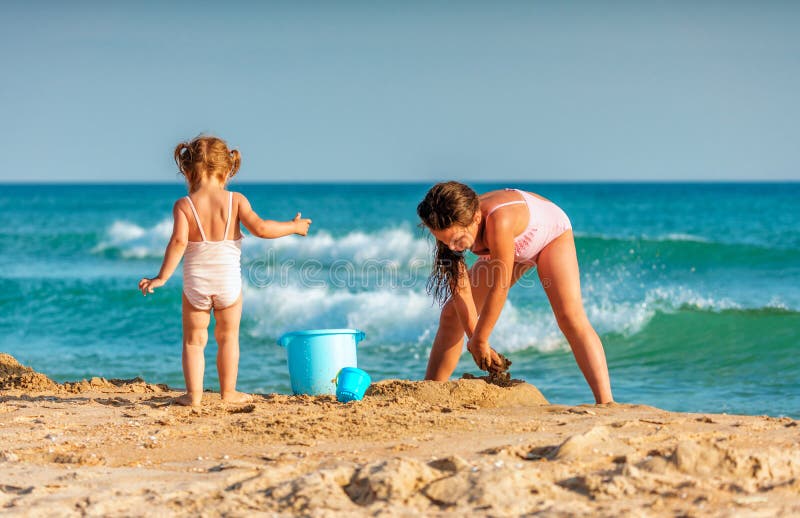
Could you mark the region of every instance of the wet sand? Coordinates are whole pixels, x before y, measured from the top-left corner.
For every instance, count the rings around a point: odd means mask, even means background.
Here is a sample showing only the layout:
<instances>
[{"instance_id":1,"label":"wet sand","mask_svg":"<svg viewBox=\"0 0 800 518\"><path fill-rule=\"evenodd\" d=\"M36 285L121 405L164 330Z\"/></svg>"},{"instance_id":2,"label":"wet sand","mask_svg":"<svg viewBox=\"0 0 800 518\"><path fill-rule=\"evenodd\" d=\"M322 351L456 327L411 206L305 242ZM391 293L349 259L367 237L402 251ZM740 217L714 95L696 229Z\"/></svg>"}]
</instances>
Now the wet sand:
<instances>
[{"instance_id":1,"label":"wet sand","mask_svg":"<svg viewBox=\"0 0 800 518\"><path fill-rule=\"evenodd\" d=\"M5 514L30 516L75 515L313 515L515 515L537 513L548 516L800 516L800 428L797 420L776 417L673 413L642 405L567 406L550 405L534 386L522 382L499 388L478 378L439 383L390 380L374 384L364 401L340 404L332 397L257 395L252 405L222 404L218 394L207 393L202 408L188 408L170 404L178 392L140 380L91 380L61 385L18 364L12 357L0 354L0 507Z\"/></svg>"}]
</instances>

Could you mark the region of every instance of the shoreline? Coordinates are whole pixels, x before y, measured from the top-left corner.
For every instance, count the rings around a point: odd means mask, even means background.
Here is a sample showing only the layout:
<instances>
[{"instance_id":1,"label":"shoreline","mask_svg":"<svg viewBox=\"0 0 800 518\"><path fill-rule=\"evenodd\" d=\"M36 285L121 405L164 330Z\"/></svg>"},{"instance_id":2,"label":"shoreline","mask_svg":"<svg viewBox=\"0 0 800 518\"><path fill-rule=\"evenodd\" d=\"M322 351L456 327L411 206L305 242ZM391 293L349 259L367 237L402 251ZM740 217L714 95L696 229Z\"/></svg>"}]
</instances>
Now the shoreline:
<instances>
[{"instance_id":1,"label":"shoreline","mask_svg":"<svg viewBox=\"0 0 800 518\"><path fill-rule=\"evenodd\" d=\"M791 418L670 412L647 406L626 404L565 406L548 404L535 387L526 383L503 389L475 379L437 383L387 380L374 384L364 401L340 405L332 396L257 395L253 404L222 404L217 393L206 393L202 407L188 408L169 404L180 392L140 380L93 380L60 385L0 354L0 468L4 474L0 487L0 505L7 514L28 516L102 514L149 515L248 514L332 516L336 515L419 514L448 516L468 512L483 515L514 515L537 512L555 515L754 515L787 516L800 514L800 422Z\"/></svg>"}]
</instances>

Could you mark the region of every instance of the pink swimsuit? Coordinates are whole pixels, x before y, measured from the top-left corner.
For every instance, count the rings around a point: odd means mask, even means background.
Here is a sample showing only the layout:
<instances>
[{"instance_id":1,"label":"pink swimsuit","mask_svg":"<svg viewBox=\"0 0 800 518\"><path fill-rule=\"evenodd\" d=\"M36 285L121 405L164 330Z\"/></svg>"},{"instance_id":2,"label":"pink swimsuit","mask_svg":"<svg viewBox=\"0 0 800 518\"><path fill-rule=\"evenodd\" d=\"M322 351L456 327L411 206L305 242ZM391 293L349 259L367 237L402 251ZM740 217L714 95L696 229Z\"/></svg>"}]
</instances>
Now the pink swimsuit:
<instances>
[{"instance_id":1,"label":"pink swimsuit","mask_svg":"<svg viewBox=\"0 0 800 518\"><path fill-rule=\"evenodd\" d=\"M485 216L487 218L498 209L505 206L516 204L527 204L529 215L529 222L524 231L514 239L515 251L514 259L516 263L535 265L539 254L547 245L566 231L571 229L571 223L565 212L552 202L538 198L525 191L514 189L505 189L509 191L514 190L521 195L523 200L502 203L492 208ZM479 259L489 259L489 255L481 255Z\"/></svg>"},{"instance_id":2,"label":"pink swimsuit","mask_svg":"<svg viewBox=\"0 0 800 518\"><path fill-rule=\"evenodd\" d=\"M239 297L242 287L240 259L241 255L241 238L235 240L227 238L231 222L233 195L231 191L229 198L229 203L225 233L222 241L208 241L204 232L195 207L190 197L186 196L203 240L202 242L189 241L184 255L183 274L183 291L190 304L199 310L223 309L235 303Z\"/></svg>"}]
</instances>

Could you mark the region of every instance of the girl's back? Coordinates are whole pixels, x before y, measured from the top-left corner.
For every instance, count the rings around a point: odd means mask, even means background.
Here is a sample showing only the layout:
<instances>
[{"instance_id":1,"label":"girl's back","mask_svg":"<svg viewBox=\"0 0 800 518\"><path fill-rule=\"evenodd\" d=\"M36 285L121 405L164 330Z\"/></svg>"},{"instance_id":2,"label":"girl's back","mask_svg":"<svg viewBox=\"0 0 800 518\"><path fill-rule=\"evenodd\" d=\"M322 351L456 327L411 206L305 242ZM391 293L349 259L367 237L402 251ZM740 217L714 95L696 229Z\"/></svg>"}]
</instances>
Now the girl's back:
<instances>
[{"instance_id":1,"label":"girl's back","mask_svg":"<svg viewBox=\"0 0 800 518\"><path fill-rule=\"evenodd\" d=\"M189 200L181 207L189 223L188 241L193 242L203 242L203 232L205 236L205 241L211 241L236 240L242 237L239 223L236 196L223 189L200 189L188 196ZM192 211L192 205L197 213L196 219ZM228 223L229 205L230 203L230 223ZM225 236L226 225L228 230ZM198 226L197 220L199 220L200 226Z\"/></svg>"}]
</instances>

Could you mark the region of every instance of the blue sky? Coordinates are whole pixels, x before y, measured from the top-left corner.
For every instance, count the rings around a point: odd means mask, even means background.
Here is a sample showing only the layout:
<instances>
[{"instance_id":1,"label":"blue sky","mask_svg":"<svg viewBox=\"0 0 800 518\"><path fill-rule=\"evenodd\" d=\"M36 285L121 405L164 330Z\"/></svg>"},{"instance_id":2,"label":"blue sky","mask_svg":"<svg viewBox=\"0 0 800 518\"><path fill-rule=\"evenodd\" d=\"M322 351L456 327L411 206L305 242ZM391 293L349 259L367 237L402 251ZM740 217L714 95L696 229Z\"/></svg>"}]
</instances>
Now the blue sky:
<instances>
[{"instance_id":1,"label":"blue sky","mask_svg":"<svg viewBox=\"0 0 800 518\"><path fill-rule=\"evenodd\" d=\"M534 2L96 2L28 2L0 2L0 181L178 181L171 158L174 145L201 132L219 135L243 153L241 181L428 181L436 179L546 181L647 180L800 180L800 2Z\"/></svg>"}]
</instances>

